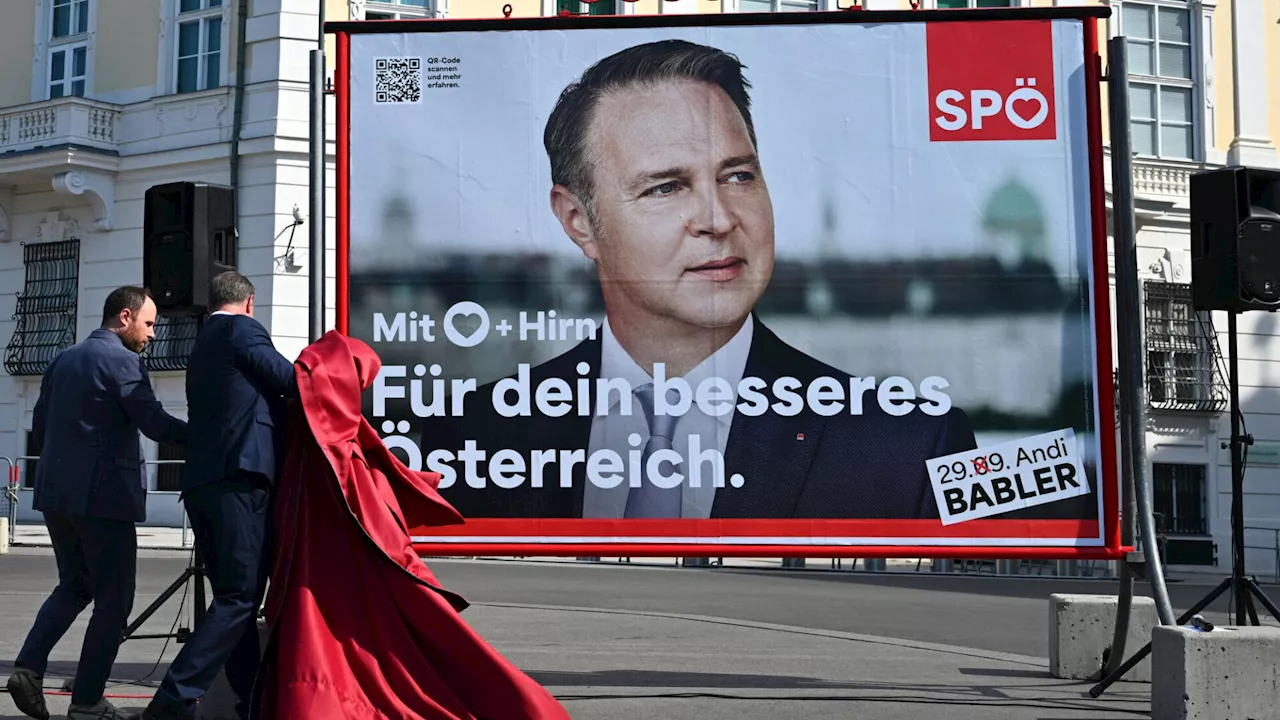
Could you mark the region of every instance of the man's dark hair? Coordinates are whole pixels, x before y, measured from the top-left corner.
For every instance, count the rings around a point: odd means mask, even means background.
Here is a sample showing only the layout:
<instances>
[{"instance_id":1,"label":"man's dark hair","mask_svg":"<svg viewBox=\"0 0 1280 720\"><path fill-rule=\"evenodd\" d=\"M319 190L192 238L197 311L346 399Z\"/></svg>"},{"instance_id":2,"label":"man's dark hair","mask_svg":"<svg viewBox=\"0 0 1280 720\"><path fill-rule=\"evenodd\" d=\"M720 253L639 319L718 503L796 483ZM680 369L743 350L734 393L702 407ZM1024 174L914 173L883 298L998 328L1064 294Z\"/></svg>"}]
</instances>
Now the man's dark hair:
<instances>
[{"instance_id":1,"label":"man's dark hair","mask_svg":"<svg viewBox=\"0 0 1280 720\"><path fill-rule=\"evenodd\" d=\"M256 292L254 286L247 278L235 271L225 271L213 277L210 282L208 304L210 310L215 311L223 307L243 303Z\"/></svg>"},{"instance_id":2,"label":"man's dark hair","mask_svg":"<svg viewBox=\"0 0 1280 720\"><path fill-rule=\"evenodd\" d=\"M737 57L718 49L681 40L665 40L634 46L603 59L587 70L580 79L563 90L547 122L544 132L544 146L549 157L552 182L563 186L575 194L587 205L589 215L593 215L592 168L584 142L597 104L606 93L634 86L673 80L691 80L718 86L727 94L743 118L753 147L756 147L756 136L750 110L749 83L741 73L744 67Z\"/></svg>"},{"instance_id":3,"label":"man's dark hair","mask_svg":"<svg viewBox=\"0 0 1280 720\"><path fill-rule=\"evenodd\" d=\"M118 318L121 312L127 309L136 314L141 310L146 300L152 296L148 289L136 286L122 286L112 291L105 300L103 310L102 327L106 327Z\"/></svg>"}]
</instances>

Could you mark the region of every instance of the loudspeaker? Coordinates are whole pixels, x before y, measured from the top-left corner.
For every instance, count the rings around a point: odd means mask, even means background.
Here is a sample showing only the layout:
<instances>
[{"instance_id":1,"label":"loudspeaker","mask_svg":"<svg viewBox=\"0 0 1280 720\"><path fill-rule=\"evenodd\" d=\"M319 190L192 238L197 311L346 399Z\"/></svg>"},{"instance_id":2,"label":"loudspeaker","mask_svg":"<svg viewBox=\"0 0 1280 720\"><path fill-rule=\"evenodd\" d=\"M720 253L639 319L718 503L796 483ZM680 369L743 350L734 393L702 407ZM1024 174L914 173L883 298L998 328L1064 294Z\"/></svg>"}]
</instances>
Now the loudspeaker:
<instances>
[{"instance_id":1,"label":"loudspeaker","mask_svg":"<svg viewBox=\"0 0 1280 720\"><path fill-rule=\"evenodd\" d=\"M177 182L150 187L145 193L143 274L145 283L153 293L158 310L170 314L201 314L207 310L209 280L217 274L236 268L236 216L234 190L230 187L200 182Z\"/></svg>"},{"instance_id":2,"label":"loudspeaker","mask_svg":"<svg viewBox=\"0 0 1280 720\"><path fill-rule=\"evenodd\" d=\"M1190 176L1192 293L1195 310L1222 310L1240 312L1254 310L1280 310L1280 172L1246 167L1230 167L1197 173Z\"/></svg>"}]
</instances>

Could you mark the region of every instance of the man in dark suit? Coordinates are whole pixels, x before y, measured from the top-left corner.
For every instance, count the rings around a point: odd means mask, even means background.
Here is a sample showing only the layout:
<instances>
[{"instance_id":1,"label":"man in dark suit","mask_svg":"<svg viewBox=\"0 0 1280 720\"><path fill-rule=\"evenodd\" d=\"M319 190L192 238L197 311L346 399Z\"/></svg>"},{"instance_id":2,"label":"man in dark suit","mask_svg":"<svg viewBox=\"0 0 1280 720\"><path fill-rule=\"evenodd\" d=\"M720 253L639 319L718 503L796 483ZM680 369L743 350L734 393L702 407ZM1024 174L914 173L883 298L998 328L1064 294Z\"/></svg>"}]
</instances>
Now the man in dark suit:
<instances>
[{"instance_id":1,"label":"man in dark suit","mask_svg":"<svg viewBox=\"0 0 1280 720\"><path fill-rule=\"evenodd\" d=\"M32 419L32 435L41 451L34 484L33 508L43 513L57 562L59 584L41 608L17 659L7 687L18 709L33 718L49 718L41 683L51 650L91 600L95 606L84 639L73 687L69 717L102 720L125 718L103 695L134 600L137 547L135 524L146 520L146 486L139 431L155 441L176 444L187 442L188 424L166 412L154 394L148 373L139 355L153 338L157 309L146 289L122 286L109 294L104 304L102 325L86 339L59 354L46 369Z\"/></svg>"},{"instance_id":2,"label":"man in dark suit","mask_svg":"<svg viewBox=\"0 0 1280 720\"><path fill-rule=\"evenodd\" d=\"M193 718L197 703L224 667L229 684L240 700L236 711L248 718L250 697L260 657L256 621L269 573L271 489L282 464L283 400L299 395L293 364L276 350L265 327L254 318L254 285L234 271L216 275L210 283L210 314L193 347L186 375L191 442L188 447L182 495L195 535L196 549L203 555L214 596L208 614L170 665L159 690L143 715L144 719Z\"/></svg>"},{"instance_id":3,"label":"man in dark suit","mask_svg":"<svg viewBox=\"0 0 1280 720\"><path fill-rule=\"evenodd\" d=\"M678 39L631 46L596 63L561 93L546 123L543 140L551 166L550 208L566 234L596 267L606 314L598 332L567 352L528 371L528 415L497 412L491 383L464 394L462 416L426 417L421 424L424 468L446 474L440 493L467 517L479 518L934 519L940 517L926 461L977 448L972 424L965 411L952 406L941 378L917 379L914 387L899 378L855 378L785 343L754 312L773 276L775 229L772 202L757 148L748 84L738 59L720 50ZM1004 519L1093 518L1096 494L1001 514ZM689 403L668 397L676 413L657 412L659 376L714 390L714 401ZM579 403L583 381L591 391L585 406Z\"/></svg>"},{"instance_id":4,"label":"man in dark suit","mask_svg":"<svg viewBox=\"0 0 1280 720\"><path fill-rule=\"evenodd\" d=\"M505 448L529 458L534 450L586 451L571 467L572 487L564 487L560 456L543 487L471 489L462 476L442 494L470 517L927 518L938 517L925 462L931 458L976 447L968 417L932 388L896 402L893 413L880 407L876 390L786 344L755 316L754 309L773 276L774 210L759 158L746 81L739 60L720 50L683 41L663 41L634 46L600 61L560 95L543 134L551 168L550 206L566 234L596 266L607 314L599 335L531 371L530 388L551 377L576 388L579 378L619 380L636 391L629 413L615 400L603 414L592 396L592 415L543 416L535 406L530 417L501 418L492 408L492 384L467 395L463 418L427 418L422 439L423 450L461 451L470 439L489 457ZM681 377L693 388L706 380L721 382L720 407L732 406L742 378L757 378L765 411L705 413L695 403L676 418L653 412L655 376ZM612 470L627 473L626 457L638 450L642 469L661 451L684 477L701 468L701 487L662 488L646 480L641 487L584 482L592 457L602 450L615 452ZM807 387L819 378L840 392L841 410L819 414L804 399ZM724 488L710 487L713 464L693 460L696 446L723 454ZM800 402L790 410L773 383L789 377Z\"/></svg>"},{"instance_id":5,"label":"man in dark suit","mask_svg":"<svg viewBox=\"0 0 1280 720\"><path fill-rule=\"evenodd\" d=\"M629 414L616 400L602 415L593 396L592 415L543 416L535 407L530 417L500 418L491 406L492 384L468 395L464 418L428 418L422 439L424 450L462 450L469 439L487 453L509 448L529 458L532 450L586 451L568 470L560 457L544 487L472 489L462 477L441 493L463 513L473 517L907 518L937 516L924 462L929 458L975 447L973 432L963 411L933 404L895 416L878 406L875 390L852 390L849 376L784 343L752 313L773 275L774 223L772 204L759 157L747 85L739 61L721 50L678 40L637 45L600 61L564 90L548 119L543 139L551 165L550 207L566 234L596 266L607 316L598 336L531 371L531 388L543 379L622 380L635 391ZM768 407L762 414L702 412L696 404L677 417L655 414L654 379L658 372L694 385L709 379L722 381L725 393L736 393L741 378L759 378ZM662 488L646 480L638 487L584 482L593 456L611 450L627 472L625 458L638 450L642 469L659 451L685 456L665 456L684 477L703 467L701 487ZM843 390L844 410L821 415L804 402L794 412L778 409L774 381L794 377L801 396L812 381L824 377ZM713 466L689 457L696 446L723 454L725 487L710 487ZM847 404L861 399L862 413L851 413Z\"/></svg>"}]
</instances>

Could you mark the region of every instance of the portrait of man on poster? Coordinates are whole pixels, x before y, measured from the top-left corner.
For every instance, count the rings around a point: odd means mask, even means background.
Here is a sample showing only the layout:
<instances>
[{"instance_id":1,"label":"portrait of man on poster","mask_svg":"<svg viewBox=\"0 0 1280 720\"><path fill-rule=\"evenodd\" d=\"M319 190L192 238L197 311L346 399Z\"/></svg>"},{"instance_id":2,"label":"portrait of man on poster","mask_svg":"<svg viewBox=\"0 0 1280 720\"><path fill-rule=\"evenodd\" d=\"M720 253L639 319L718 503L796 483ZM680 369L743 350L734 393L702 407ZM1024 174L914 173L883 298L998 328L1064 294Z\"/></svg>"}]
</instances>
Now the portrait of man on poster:
<instances>
[{"instance_id":1,"label":"portrait of man on poster","mask_svg":"<svg viewBox=\"0 0 1280 720\"><path fill-rule=\"evenodd\" d=\"M642 469L651 453L672 449L685 461L662 464L663 472L690 475L692 463L700 463L701 484L664 489L645 482L637 488L622 480L609 489L587 479L587 461L573 464L570 483L562 482L560 467L547 466L540 486L470 488L456 460L457 480L441 494L467 518L930 519L939 517L925 461L977 447L969 417L946 398L945 388L887 384L884 378L854 378L784 342L754 312L772 277L775 255L773 206L751 116L749 86L738 58L721 50L679 39L639 44L600 60L561 93L543 131L551 178L548 206L566 235L596 267L606 314L597 335L529 371L531 388L552 377L576 387L579 380L622 379L636 391L631 399L612 394L607 414L600 414L593 396L591 414L542 415L535 403L530 416L504 417L493 408L493 382L467 394L463 416L423 418L421 441L424 457L437 448L458 454L469 440L488 458L505 449L528 457L535 451L615 451L624 465L607 468L621 479L630 454L642 450ZM728 412L707 413L696 401L674 416L653 412L655 375L660 364L664 378L682 377L692 389L716 377ZM736 393L743 378L754 378L767 403L746 414ZM814 381L824 378L824 398L840 411L819 413L805 397ZM708 449L722 453L724 486L714 487ZM802 400L789 404L774 393L776 383L781 382ZM1039 518L1052 511L1042 507L1029 510Z\"/></svg>"}]
</instances>

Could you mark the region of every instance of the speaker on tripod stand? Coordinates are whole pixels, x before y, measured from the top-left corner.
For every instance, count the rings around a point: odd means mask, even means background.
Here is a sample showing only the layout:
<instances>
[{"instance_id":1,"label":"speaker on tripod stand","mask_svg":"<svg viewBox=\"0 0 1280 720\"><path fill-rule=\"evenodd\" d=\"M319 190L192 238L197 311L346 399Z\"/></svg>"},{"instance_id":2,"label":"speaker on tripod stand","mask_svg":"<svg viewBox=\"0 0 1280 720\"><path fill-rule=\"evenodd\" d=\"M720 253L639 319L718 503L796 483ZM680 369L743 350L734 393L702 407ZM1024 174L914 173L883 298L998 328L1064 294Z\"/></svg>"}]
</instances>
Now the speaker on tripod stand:
<instances>
[{"instance_id":1,"label":"speaker on tripod stand","mask_svg":"<svg viewBox=\"0 0 1280 720\"><path fill-rule=\"evenodd\" d=\"M1246 613L1252 625L1260 625L1253 601L1259 602L1279 621L1280 611L1246 571L1244 538L1243 481L1248 448L1253 438L1242 431L1243 419L1239 399L1237 316L1240 312L1265 311L1274 312L1280 308L1280 172L1235 166L1196 173L1190 179L1191 212L1192 304L1195 311L1226 311L1228 320L1231 434L1222 447L1231 451L1232 495L1231 519L1232 573L1176 620L1177 625L1185 624L1230 589L1235 607L1235 625L1244 626ZM1149 642L1091 689L1089 694L1095 698L1149 654L1153 645Z\"/></svg>"},{"instance_id":2,"label":"speaker on tripod stand","mask_svg":"<svg viewBox=\"0 0 1280 720\"><path fill-rule=\"evenodd\" d=\"M150 187L145 193L144 212L144 282L152 291L159 313L163 315L203 315L207 310L209 280L220 272L236 269L235 195L232 188L203 182L177 182ZM204 561L198 549L193 549L190 565L126 628L122 641L133 639L173 638L184 643L192 630L181 626L174 634L140 635L135 632L170 598L194 579L194 625L199 626L206 614Z\"/></svg>"},{"instance_id":3,"label":"speaker on tripod stand","mask_svg":"<svg viewBox=\"0 0 1280 720\"><path fill-rule=\"evenodd\" d=\"M1243 415L1240 409L1237 334L1237 314L1247 312L1280 310L1280 172L1236 166L1197 173L1190 178L1191 212L1192 299L1195 311L1225 311L1228 319L1231 434L1222 447L1231 451L1232 491L1231 526L1232 548L1232 574L1185 615L1195 615L1230 587L1233 594L1237 625L1244 625L1246 612L1253 626L1260 623L1252 600L1256 599L1279 621L1280 612L1251 576L1246 574L1244 535L1243 482L1248 448L1253 442L1252 436L1242 432Z\"/></svg>"}]
</instances>

